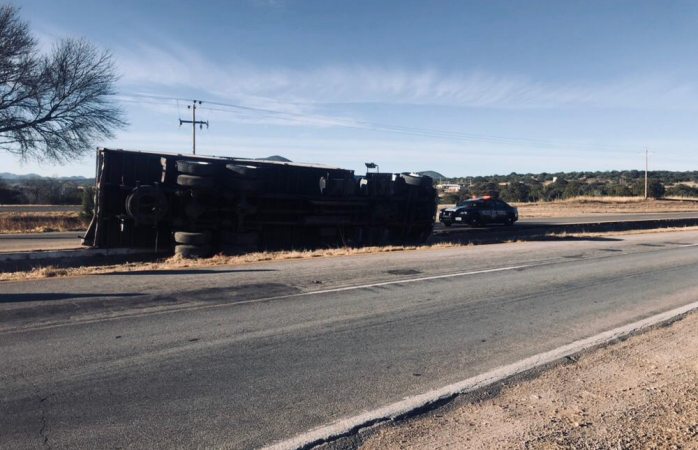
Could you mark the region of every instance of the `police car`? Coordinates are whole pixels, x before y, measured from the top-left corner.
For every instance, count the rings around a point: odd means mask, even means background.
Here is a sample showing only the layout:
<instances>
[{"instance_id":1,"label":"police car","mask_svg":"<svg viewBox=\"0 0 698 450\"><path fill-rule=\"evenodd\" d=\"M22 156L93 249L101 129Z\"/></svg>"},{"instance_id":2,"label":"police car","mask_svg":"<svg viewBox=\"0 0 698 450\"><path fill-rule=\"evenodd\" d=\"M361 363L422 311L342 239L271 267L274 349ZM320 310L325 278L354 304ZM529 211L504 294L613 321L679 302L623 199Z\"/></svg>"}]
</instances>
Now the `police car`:
<instances>
[{"instance_id":1,"label":"police car","mask_svg":"<svg viewBox=\"0 0 698 450\"><path fill-rule=\"evenodd\" d=\"M511 225L518 220L518 209L499 199L488 196L475 198L459 203L455 207L442 209L439 214L439 221L448 227L454 224L460 224L474 226L480 226L494 223L498 223L506 225Z\"/></svg>"}]
</instances>

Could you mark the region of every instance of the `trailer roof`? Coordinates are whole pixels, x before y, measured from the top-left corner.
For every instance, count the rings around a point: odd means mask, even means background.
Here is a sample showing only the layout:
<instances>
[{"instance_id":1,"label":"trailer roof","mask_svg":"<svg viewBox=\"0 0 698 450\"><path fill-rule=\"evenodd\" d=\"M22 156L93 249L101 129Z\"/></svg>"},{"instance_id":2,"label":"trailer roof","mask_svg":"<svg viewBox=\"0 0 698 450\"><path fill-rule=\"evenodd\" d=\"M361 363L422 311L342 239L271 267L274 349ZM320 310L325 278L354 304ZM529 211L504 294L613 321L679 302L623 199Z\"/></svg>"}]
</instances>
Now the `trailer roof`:
<instances>
[{"instance_id":1,"label":"trailer roof","mask_svg":"<svg viewBox=\"0 0 698 450\"><path fill-rule=\"evenodd\" d=\"M123 152L132 153L140 153L153 155L172 156L180 156L192 159L211 160L211 159L234 162L243 164L248 163L271 165L317 168L332 170L341 170L354 172L352 170L328 165L312 163L305 163L277 161L262 159L232 157L208 155L198 155L178 153L154 151L122 149L99 147L97 151Z\"/></svg>"}]
</instances>

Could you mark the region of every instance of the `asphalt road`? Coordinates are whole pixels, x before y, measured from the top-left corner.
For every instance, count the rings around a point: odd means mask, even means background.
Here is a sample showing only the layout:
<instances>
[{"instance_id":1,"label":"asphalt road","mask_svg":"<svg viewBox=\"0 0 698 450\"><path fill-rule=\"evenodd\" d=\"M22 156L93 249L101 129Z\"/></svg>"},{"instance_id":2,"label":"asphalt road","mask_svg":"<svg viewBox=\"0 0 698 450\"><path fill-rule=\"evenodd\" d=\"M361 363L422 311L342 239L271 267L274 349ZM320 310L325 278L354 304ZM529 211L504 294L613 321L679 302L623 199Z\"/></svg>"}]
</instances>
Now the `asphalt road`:
<instances>
[{"instance_id":1,"label":"asphalt road","mask_svg":"<svg viewBox=\"0 0 698 450\"><path fill-rule=\"evenodd\" d=\"M610 214L590 214L571 217L531 218L525 218L518 221L515 225L531 227L538 226L561 225L596 223L621 222L642 221L676 219L683 219L698 218L698 211L693 212L678 212L656 213L632 213ZM445 227L442 223L437 223L434 229L438 232L467 229L471 227L468 226L454 225L450 227ZM497 228L502 226L495 225Z\"/></svg>"},{"instance_id":2,"label":"asphalt road","mask_svg":"<svg viewBox=\"0 0 698 450\"><path fill-rule=\"evenodd\" d=\"M84 232L76 231L70 232L57 232L35 233L9 234L0 234L0 253L45 250L56 250L77 248L81 248L81 238Z\"/></svg>"},{"instance_id":3,"label":"asphalt road","mask_svg":"<svg viewBox=\"0 0 698 450\"><path fill-rule=\"evenodd\" d=\"M695 301L698 294L698 232L673 232L584 240L519 243L265 263L206 269L132 273L0 284L0 448L138 448L207 447L246 448L259 447L341 418L452 383L561 345Z\"/></svg>"},{"instance_id":4,"label":"asphalt road","mask_svg":"<svg viewBox=\"0 0 698 450\"><path fill-rule=\"evenodd\" d=\"M0 234L0 253L11 252L80 248L80 237L83 232L52 232L48 233L6 234ZM614 222L667 219L698 218L698 212L680 212L678 213L654 213L634 214L588 215L574 217L523 219L515 225L528 227L567 224ZM470 227L454 226L448 228L437 222L435 229L436 233L451 232L455 230L461 231ZM499 230L502 226L496 225L491 228Z\"/></svg>"}]
</instances>

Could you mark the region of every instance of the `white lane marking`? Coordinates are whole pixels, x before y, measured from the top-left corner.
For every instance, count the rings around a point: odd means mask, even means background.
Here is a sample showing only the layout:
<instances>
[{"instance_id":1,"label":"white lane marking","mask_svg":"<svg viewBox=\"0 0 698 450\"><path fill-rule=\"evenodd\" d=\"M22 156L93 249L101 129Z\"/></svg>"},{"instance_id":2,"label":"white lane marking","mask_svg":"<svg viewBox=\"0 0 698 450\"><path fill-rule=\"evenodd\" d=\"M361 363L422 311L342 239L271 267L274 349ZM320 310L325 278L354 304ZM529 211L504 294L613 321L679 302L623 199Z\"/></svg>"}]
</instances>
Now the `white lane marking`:
<instances>
[{"instance_id":1,"label":"white lane marking","mask_svg":"<svg viewBox=\"0 0 698 450\"><path fill-rule=\"evenodd\" d=\"M473 275L498 272L507 271L526 268L535 266L531 264L525 264L527 265L511 266L473 271L446 274L396 280L360 285L342 287L301 293L282 296L283 298L290 297L331 293L385 286L412 283L440 279L452 278ZM272 297L272 299L279 297Z\"/></svg>"},{"instance_id":2,"label":"white lane marking","mask_svg":"<svg viewBox=\"0 0 698 450\"><path fill-rule=\"evenodd\" d=\"M472 275L501 272L537 266L541 264L529 264L523 265L486 269L475 271L462 272L389 281L361 285L347 286L322 290L302 292L247 300L236 302L205 305L198 305L189 307L173 308L161 311L152 311L108 317L99 318L63 323L48 324L25 328L0 330L0 335L74 326L88 324L157 315L161 315L187 311L195 311L266 302L277 300L323 294L341 292L385 286L412 283L431 280L452 278Z\"/></svg>"},{"instance_id":3,"label":"white lane marking","mask_svg":"<svg viewBox=\"0 0 698 450\"><path fill-rule=\"evenodd\" d=\"M355 286L348 286L324 290L303 292L292 294L261 298L231 303L185 306L158 311L151 311L128 314L62 323L55 323L24 328L0 329L0 335L6 334L21 333L48 329L61 328L86 324L115 321L125 319L177 313L185 311L196 311L227 307L278 300L288 298L293 298L311 295L344 291L394 284L409 283L433 279L448 278L486 273L520 269L541 267L553 264L570 263L634 255L638 253L627 253L623 253L570 260L563 257L557 257L528 262L536 262L528 264L475 271L446 274L409 279L398 280ZM667 251L672 248L660 248L662 249L647 250L640 253L651 253ZM680 245L675 248L692 247L698 246L698 243Z\"/></svg>"},{"instance_id":4,"label":"white lane marking","mask_svg":"<svg viewBox=\"0 0 698 450\"><path fill-rule=\"evenodd\" d=\"M322 443L368 425L388 421L438 401L494 384L510 377L556 361L579 352L605 344L675 318L698 309L698 301L687 305L620 327L538 354L508 365L498 367L485 373L421 394L407 398L380 408L336 421L319 427L289 439L264 447L268 450L279 450L296 449Z\"/></svg>"},{"instance_id":5,"label":"white lane marking","mask_svg":"<svg viewBox=\"0 0 698 450\"><path fill-rule=\"evenodd\" d=\"M197 311L270 301L336 291L356 289L384 284L395 284L406 283L428 279L443 278L509 270L514 270L518 268L536 268L558 263L571 263L624 256L631 256L637 253L629 253L624 252L617 254L569 260L560 257L531 261L525 265L499 268L432 276L414 279L396 280L360 286L350 286L318 291L312 291L272 297L267 297L232 303L185 306L158 311L139 312L134 314L128 314L62 323L55 323L24 328L0 329L0 335L27 332L97 323L114 321L132 318L179 313L185 311ZM662 248L661 249L647 250L640 253L651 253L668 251L673 248ZM680 245L674 248L695 247L698 243Z\"/></svg>"}]
</instances>

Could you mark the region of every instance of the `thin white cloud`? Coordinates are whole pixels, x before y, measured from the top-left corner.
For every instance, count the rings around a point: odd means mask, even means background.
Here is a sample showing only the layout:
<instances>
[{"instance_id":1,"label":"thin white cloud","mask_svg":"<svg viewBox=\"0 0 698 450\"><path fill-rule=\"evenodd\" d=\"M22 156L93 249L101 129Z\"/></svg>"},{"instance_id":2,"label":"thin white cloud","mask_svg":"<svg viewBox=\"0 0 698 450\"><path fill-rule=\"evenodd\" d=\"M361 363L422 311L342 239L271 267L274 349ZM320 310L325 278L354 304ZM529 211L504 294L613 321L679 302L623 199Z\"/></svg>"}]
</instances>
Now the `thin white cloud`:
<instances>
[{"instance_id":1,"label":"thin white cloud","mask_svg":"<svg viewBox=\"0 0 698 450\"><path fill-rule=\"evenodd\" d=\"M283 8L287 5L285 0L251 0L252 4L258 7L278 9Z\"/></svg>"},{"instance_id":2,"label":"thin white cloud","mask_svg":"<svg viewBox=\"0 0 698 450\"><path fill-rule=\"evenodd\" d=\"M285 68L263 68L250 65L238 60L228 61L210 61L191 48L180 46L158 47L146 45L137 45L132 47L116 49L117 57L123 76L123 86L143 86L153 89L204 90L214 96L235 100L249 105L305 113L310 105L353 103L367 103L429 105L498 108L550 108L583 107L693 109L698 97L698 90L693 82L678 83L674 80L664 77L633 78L600 84L573 82L556 84L539 82L524 77L494 75L481 71L465 73L448 73L433 69L423 70L355 65L351 66L330 66L304 70Z\"/></svg>"}]
</instances>

